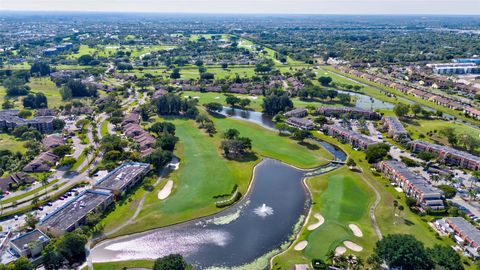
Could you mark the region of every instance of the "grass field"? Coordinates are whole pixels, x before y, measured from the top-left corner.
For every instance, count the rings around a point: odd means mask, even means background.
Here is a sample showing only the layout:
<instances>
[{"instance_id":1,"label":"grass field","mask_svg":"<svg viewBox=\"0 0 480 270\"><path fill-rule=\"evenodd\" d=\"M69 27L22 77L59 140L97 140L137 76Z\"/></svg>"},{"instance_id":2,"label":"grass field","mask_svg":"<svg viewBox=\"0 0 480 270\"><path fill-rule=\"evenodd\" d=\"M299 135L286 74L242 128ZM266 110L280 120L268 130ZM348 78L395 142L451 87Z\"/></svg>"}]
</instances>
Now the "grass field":
<instances>
[{"instance_id":1,"label":"grass field","mask_svg":"<svg viewBox=\"0 0 480 270\"><path fill-rule=\"evenodd\" d=\"M208 93L204 92L184 91L181 96L188 96L194 98L198 98L200 106L207 103L214 102L220 103L223 105L228 106L225 101L227 95L223 93L214 93L210 92ZM334 106L339 104L334 102L336 101L331 102L326 100L322 101L321 100L309 101L300 100L299 98L291 98L295 108L299 108L309 106L314 106L316 107L328 105L329 106ZM229 94L242 98L246 98L250 99L250 105L246 108L255 111L262 111L263 96L256 96L253 98L252 96L245 94Z\"/></svg>"},{"instance_id":2,"label":"grass field","mask_svg":"<svg viewBox=\"0 0 480 270\"><path fill-rule=\"evenodd\" d=\"M9 150L13 152L20 152L25 153L26 151L25 146L24 148L25 141L18 140L18 139L13 136L4 133L0 133L0 149L5 150Z\"/></svg>"},{"instance_id":3,"label":"grass field","mask_svg":"<svg viewBox=\"0 0 480 270\"><path fill-rule=\"evenodd\" d=\"M420 99L411 95L405 94L392 88L384 86L380 84L373 82L368 81L362 78L356 77L352 75L341 72L336 70L331 67L323 66L322 69L325 70L330 71L330 73L342 74L344 76L373 87L364 87L363 92L368 95L374 97L384 100L386 96L379 91L373 88L379 88L386 92L396 95L397 102L400 101L407 100L409 101L404 103L411 103L413 102L451 115L457 118L461 119L477 124L479 123L479 121L471 118L467 118L462 112L447 108L426 100Z\"/></svg>"},{"instance_id":4,"label":"grass field","mask_svg":"<svg viewBox=\"0 0 480 270\"><path fill-rule=\"evenodd\" d=\"M61 105L63 104L62 98L59 89L53 81L48 77L43 77L39 78L31 78L29 83L28 84L31 88L31 92L34 93L39 92L43 93L47 97L48 103L48 107L51 108L57 108Z\"/></svg>"},{"instance_id":5,"label":"grass field","mask_svg":"<svg viewBox=\"0 0 480 270\"><path fill-rule=\"evenodd\" d=\"M439 134L440 131L448 127L453 128L458 135L463 134L467 134L480 139L480 129L464 124L456 122L451 121L435 120L425 120L422 119L418 120L413 120L406 123L404 122L405 127L413 139L419 139L420 133L426 136L420 139L429 141L433 142L437 141L445 145L448 144L447 139L443 136ZM429 131L433 132L433 136L426 135Z\"/></svg>"},{"instance_id":6,"label":"grass field","mask_svg":"<svg viewBox=\"0 0 480 270\"><path fill-rule=\"evenodd\" d=\"M370 169L371 165L366 162L364 153L359 151L354 151L350 146L340 143L334 139L319 133L314 134L321 139L335 144L347 153L349 157L353 158L359 167L363 170L362 177L374 186L381 196L381 201L375 210L376 218L383 235L398 233L405 233L414 235L418 239L423 242L429 247L436 243L450 244L454 243L450 239L446 238L437 239L432 228L426 223L434 218L430 216L421 217L410 211L406 204L406 199L404 193L398 193L384 176L375 176ZM393 200L397 200L399 205L403 205L405 210L400 213L401 218L394 216Z\"/></svg>"},{"instance_id":7,"label":"grass field","mask_svg":"<svg viewBox=\"0 0 480 270\"><path fill-rule=\"evenodd\" d=\"M108 135L108 125L109 121L108 120L104 120L106 121L103 121L100 129L101 135L103 137L107 135Z\"/></svg>"},{"instance_id":8,"label":"grass field","mask_svg":"<svg viewBox=\"0 0 480 270\"><path fill-rule=\"evenodd\" d=\"M161 187L157 186L155 190L147 195L143 209L133 224L124 228L114 235L121 235L146 230L184 221L214 213L220 210L214 206L215 200L213 196L221 194L230 193L235 183L244 195L251 180L253 166L259 162L262 155L278 159L299 167L314 167L321 164L325 164L331 157L323 148L316 150L310 150L285 137L280 137L274 132L266 130L254 124L232 119L214 119L218 132L213 138L199 130L191 120L179 119L171 119L176 126L176 134L180 139L179 144L175 153L180 159L180 169L167 177L175 182L173 194L164 201L160 202L156 196ZM219 148L222 131L232 127L237 128L243 136L247 136L252 139L253 149L258 157L242 162L228 160L222 157ZM112 212L104 221L106 231L117 226L130 217L122 211L133 208L127 204ZM132 203L137 203L144 193L143 189L139 189L133 196Z\"/></svg>"},{"instance_id":9,"label":"grass field","mask_svg":"<svg viewBox=\"0 0 480 270\"><path fill-rule=\"evenodd\" d=\"M96 263L92 266L94 266L94 270L122 270L132 268L140 269L143 268L150 269L152 268L154 263L153 261L145 260L138 260L136 261L126 261L118 262L100 263ZM81 270L87 270L88 268L89 267L85 267Z\"/></svg>"},{"instance_id":10,"label":"grass field","mask_svg":"<svg viewBox=\"0 0 480 270\"><path fill-rule=\"evenodd\" d=\"M5 204L15 201L19 201L24 198L33 194L38 193L43 195L44 193L45 195L45 188L47 188L53 185L59 181L58 179L55 179L51 181L45 186L42 186L25 192L17 196L8 198L2 200L2 203Z\"/></svg>"},{"instance_id":11,"label":"grass field","mask_svg":"<svg viewBox=\"0 0 480 270\"><path fill-rule=\"evenodd\" d=\"M372 250L377 237L373 229L369 214L369 206L374 200L374 195L372 190L361 179L361 175L351 171L344 167L340 169L323 175L308 179L307 184L312 193L313 201L310 220L307 225L315 223L317 220L312 215L316 213L320 213L325 218L325 222L317 229L310 231L305 228L301 231L297 241L284 253L274 259L274 265L271 269L292 269L294 264L303 262L308 263L315 258L320 258L325 259L325 255L331 250L342 244L343 241L348 240L352 241L360 245L365 249L361 252L346 252L365 257L370 254ZM363 237L359 238L354 236L348 225L355 224L363 231ZM295 251L293 248L297 242L302 240L307 240L308 244L304 251Z\"/></svg>"},{"instance_id":12,"label":"grass field","mask_svg":"<svg viewBox=\"0 0 480 270\"><path fill-rule=\"evenodd\" d=\"M77 53L72 53L67 56L67 59L77 59L81 56L87 54L98 57L110 57L115 55L118 51L130 51L131 53L130 58L135 58L147 53L154 51L162 50L172 48L175 46L160 45L142 46L131 46L121 45L123 46L113 44L111 45L99 45L93 48L86 45L81 45Z\"/></svg>"},{"instance_id":13,"label":"grass field","mask_svg":"<svg viewBox=\"0 0 480 270\"><path fill-rule=\"evenodd\" d=\"M232 65L225 69L217 65L206 65L207 72L215 74L215 79L234 79L237 75L243 78L248 78L257 75L255 71L255 66L247 66L243 65L235 66ZM169 77L171 73L171 70L169 70L165 67L157 67L159 68L138 69L138 68L128 72L128 74L137 75L135 76L141 77L148 73L152 75L159 76ZM197 66L185 66L180 68L181 79L199 79L200 75ZM306 68L308 65L303 64L295 65L291 65L288 64L276 67L276 68L283 72L289 72L293 73L299 70Z\"/></svg>"}]
</instances>

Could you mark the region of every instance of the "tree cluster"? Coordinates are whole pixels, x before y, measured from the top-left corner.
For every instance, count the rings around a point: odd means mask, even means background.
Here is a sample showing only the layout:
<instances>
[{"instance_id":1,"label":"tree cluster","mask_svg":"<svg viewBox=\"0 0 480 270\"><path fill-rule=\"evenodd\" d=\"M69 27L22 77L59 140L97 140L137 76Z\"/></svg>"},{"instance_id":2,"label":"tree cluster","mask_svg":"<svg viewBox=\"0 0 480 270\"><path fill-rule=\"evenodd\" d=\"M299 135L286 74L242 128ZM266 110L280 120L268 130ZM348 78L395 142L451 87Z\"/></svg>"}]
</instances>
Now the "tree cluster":
<instances>
[{"instance_id":1,"label":"tree cluster","mask_svg":"<svg viewBox=\"0 0 480 270\"><path fill-rule=\"evenodd\" d=\"M47 97L42 93L40 92L32 94L33 93L31 93L27 95L27 96L23 98L23 106L27 108L35 109L40 108L47 108L48 106L48 102Z\"/></svg>"},{"instance_id":2,"label":"tree cluster","mask_svg":"<svg viewBox=\"0 0 480 270\"><path fill-rule=\"evenodd\" d=\"M224 155L229 158L237 158L243 156L249 152L252 148L251 138L245 137L240 137L239 131L235 129L229 129L223 134L224 139L222 140L220 148L224 151Z\"/></svg>"},{"instance_id":3,"label":"tree cluster","mask_svg":"<svg viewBox=\"0 0 480 270\"><path fill-rule=\"evenodd\" d=\"M275 115L280 112L284 112L289 110L293 108L293 103L287 95L286 93L276 92L275 92L270 95L265 97L262 104L263 112L268 115Z\"/></svg>"},{"instance_id":4,"label":"tree cluster","mask_svg":"<svg viewBox=\"0 0 480 270\"><path fill-rule=\"evenodd\" d=\"M378 241L374 249L374 253L370 259L369 257L369 263L373 265L380 265L384 262L391 268L410 270L424 270L439 269L460 270L464 269L459 255L450 247L436 244L431 248L425 248L422 242L418 241L414 236L403 234L392 234L394 235L389 235Z\"/></svg>"},{"instance_id":5,"label":"tree cluster","mask_svg":"<svg viewBox=\"0 0 480 270\"><path fill-rule=\"evenodd\" d=\"M75 232L72 233L68 232L66 234L56 239L52 239L42 252L43 260L45 269L50 270L55 270L67 267L71 269L73 266L82 263L86 258L85 245L87 242L87 238L85 235Z\"/></svg>"}]
</instances>

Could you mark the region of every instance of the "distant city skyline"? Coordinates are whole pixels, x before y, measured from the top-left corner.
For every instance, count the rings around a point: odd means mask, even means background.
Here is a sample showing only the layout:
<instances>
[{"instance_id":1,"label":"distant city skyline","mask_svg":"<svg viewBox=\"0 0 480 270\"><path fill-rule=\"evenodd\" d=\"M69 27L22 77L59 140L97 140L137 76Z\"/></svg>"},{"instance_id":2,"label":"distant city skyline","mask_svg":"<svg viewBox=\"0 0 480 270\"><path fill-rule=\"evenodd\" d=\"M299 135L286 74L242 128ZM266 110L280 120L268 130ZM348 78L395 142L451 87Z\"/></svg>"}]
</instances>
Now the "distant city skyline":
<instances>
[{"instance_id":1,"label":"distant city skyline","mask_svg":"<svg viewBox=\"0 0 480 270\"><path fill-rule=\"evenodd\" d=\"M293 1L285 0L179 0L172 1L160 0L0 0L0 11L46 11L121 12L200 13L279 14L398 14L417 14L432 15L436 14L449 15L480 15L480 0L460 0L456 1L446 0L297 0Z\"/></svg>"}]
</instances>

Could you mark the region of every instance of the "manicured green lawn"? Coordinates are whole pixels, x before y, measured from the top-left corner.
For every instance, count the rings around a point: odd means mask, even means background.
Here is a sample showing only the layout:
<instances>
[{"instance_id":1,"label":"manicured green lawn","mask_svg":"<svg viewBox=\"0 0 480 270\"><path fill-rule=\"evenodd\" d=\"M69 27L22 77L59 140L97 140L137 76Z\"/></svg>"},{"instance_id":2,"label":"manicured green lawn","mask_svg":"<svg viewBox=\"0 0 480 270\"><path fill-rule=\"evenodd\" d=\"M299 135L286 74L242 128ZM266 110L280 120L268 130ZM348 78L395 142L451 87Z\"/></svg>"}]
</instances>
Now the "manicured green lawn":
<instances>
[{"instance_id":1,"label":"manicured green lawn","mask_svg":"<svg viewBox=\"0 0 480 270\"><path fill-rule=\"evenodd\" d=\"M101 136L103 137L107 135L108 135L108 125L109 121L107 120L106 120L102 122L101 128L100 133L101 131Z\"/></svg>"},{"instance_id":2,"label":"manicured green lawn","mask_svg":"<svg viewBox=\"0 0 480 270\"><path fill-rule=\"evenodd\" d=\"M221 104L225 106L229 106L225 101L227 94L221 93L214 93L210 92L206 93L203 92L185 91L181 94L184 96L194 98L198 98L200 106L211 102L216 102ZM314 106L316 107L328 105L329 106L334 106L337 104L334 104L335 100L332 102L319 100L311 101L300 100L299 98L291 98L295 108L298 108L310 106ZM243 99L247 97L250 101L250 105L246 109L257 111L262 111L263 95L256 96L252 96L244 94L230 94L238 97Z\"/></svg>"},{"instance_id":3,"label":"manicured green lawn","mask_svg":"<svg viewBox=\"0 0 480 270\"><path fill-rule=\"evenodd\" d=\"M430 141L437 140L444 144L448 143L444 137L438 133L443 129L450 127L454 129L457 134L468 134L476 138L480 138L480 129L458 122L439 120L430 120L419 119L417 120L413 120L406 123L404 121L404 124L407 130L411 135L413 139L419 139L419 135L422 134L426 136L420 139ZM435 134L432 136L427 135L427 132L431 132Z\"/></svg>"},{"instance_id":4,"label":"manicured green lawn","mask_svg":"<svg viewBox=\"0 0 480 270\"><path fill-rule=\"evenodd\" d=\"M351 171L344 167L341 169L316 177L307 180L307 184L312 193L313 199L313 203L309 220L306 226L318 222L312 215L319 213L325 218L325 222L318 228L312 231L308 230L304 227L299 236L297 241L284 253L274 258L274 269L291 269L295 263L308 262L315 258L320 258L325 259L325 255L331 250L333 250L345 240L349 240L361 245L364 249L360 252L347 251L347 255L350 253L364 257L368 256L372 250L377 237L373 229L369 214L369 206L374 200L374 196L373 192L361 178L360 174ZM362 230L363 236L361 238L354 236L348 225L355 224ZM302 251L295 251L293 248L295 244L303 240L309 241L307 247Z\"/></svg>"},{"instance_id":5,"label":"manicured green lawn","mask_svg":"<svg viewBox=\"0 0 480 270\"><path fill-rule=\"evenodd\" d=\"M188 96L194 98L198 98L200 106L211 102L216 102L221 104L225 106L228 106L225 101L227 95L222 93L214 93L210 92L208 93L189 91L182 92L182 96ZM263 96L257 96L250 98L249 97L249 95L235 94L233 95L243 98L249 98L250 100L250 104L248 107L249 109L257 111L262 111Z\"/></svg>"},{"instance_id":6,"label":"manicured green lawn","mask_svg":"<svg viewBox=\"0 0 480 270\"><path fill-rule=\"evenodd\" d=\"M121 270L129 268L145 268L150 269L152 268L154 263L153 261L145 260L140 260L136 261L127 261L117 262L99 263L95 263L93 264L94 268L94 270ZM84 270L88 270L88 267L85 267Z\"/></svg>"},{"instance_id":7,"label":"manicured green lawn","mask_svg":"<svg viewBox=\"0 0 480 270\"><path fill-rule=\"evenodd\" d=\"M18 139L13 136L4 133L0 133L0 149L4 150L9 150L13 152L20 152L25 153L26 151L25 146L24 148L25 141L18 140Z\"/></svg>"},{"instance_id":8,"label":"manicured green lawn","mask_svg":"<svg viewBox=\"0 0 480 270\"><path fill-rule=\"evenodd\" d=\"M452 244L451 240L447 238L436 239L433 229L426 223L434 218L430 216L426 216L422 217L410 211L406 204L406 199L404 193L399 193L390 185L388 180L382 175L376 176L371 171L371 165L366 162L364 153L360 151L354 151L350 146L340 143L336 140L330 137L317 133L316 136L321 139L335 144L347 153L350 157L354 159L357 164L363 171L361 175L367 181L373 185L377 189L381 196L381 201L375 210L376 218L383 235L398 233L405 233L414 235L418 239L423 242L428 246L432 246L436 243ZM399 205L403 205L404 209L401 213L397 212L401 217L396 217L394 214L393 200L397 200Z\"/></svg>"},{"instance_id":9,"label":"manicured green lawn","mask_svg":"<svg viewBox=\"0 0 480 270\"><path fill-rule=\"evenodd\" d=\"M477 124L480 122L474 119L468 118L460 111L458 111L441 106L429 101L420 99L411 95L405 94L392 88L384 86L380 84L373 82L368 81L362 78L356 77L350 74L347 74L340 71L336 70L331 67L327 66L323 66L322 69L329 71L332 73L341 74L356 81L366 84L373 87L379 88L386 92L391 93L397 96L396 100L400 101L405 100L409 100L409 103L414 102L434 109L451 115L457 118L461 119ZM386 100L386 95L382 94L377 90L369 87L365 87L363 92L370 96L378 98L382 100Z\"/></svg>"},{"instance_id":10,"label":"manicured green lawn","mask_svg":"<svg viewBox=\"0 0 480 270\"><path fill-rule=\"evenodd\" d=\"M61 105L63 104L62 98L58 88L55 83L51 81L52 80L48 77L43 77L39 78L31 78L29 83L28 84L31 88L31 92L34 93L39 92L43 93L47 97L48 105L49 108L57 108Z\"/></svg>"},{"instance_id":11,"label":"manicured green lawn","mask_svg":"<svg viewBox=\"0 0 480 270\"><path fill-rule=\"evenodd\" d=\"M259 162L262 156L275 158L299 167L314 167L325 163L332 157L322 148L315 150L309 150L288 138L278 136L276 132L266 130L255 124L233 119L214 119L218 132L214 137L210 137L202 131L197 128L192 120L180 119L171 119L176 126L176 134L180 139L178 146L175 153L180 159L180 169L167 177L175 181L173 192L165 201L160 201L157 197L159 186L147 196L142 210L133 224L122 229L113 235L121 235L150 229L184 221L214 213L220 210L215 207L214 196L231 192L236 183L240 191L245 194L252 177L253 166ZM257 157L246 161L234 161L223 158L219 149L222 133L228 128L237 128L243 136L247 136L252 139L253 149ZM132 209L126 205L118 209L124 213L123 217L116 211L110 214L105 223L107 228L114 228L126 221L131 215L125 215L125 209ZM134 197L134 202L138 203L138 199L143 195L144 191L138 190ZM119 219L110 218L110 216L119 216Z\"/></svg>"},{"instance_id":12,"label":"manicured green lawn","mask_svg":"<svg viewBox=\"0 0 480 270\"><path fill-rule=\"evenodd\" d=\"M234 128L238 130L242 136L246 136L252 139L253 148L255 152L262 156L274 158L295 166L303 168L310 168L325 164L333 158L330 153L320 146L317 150L310 150L298 144L298 142L287 137L279 136L277 132L266 130L262 127L256 124L244 121L221 117L217 118L212 118L220 134L230 128Z\"/></svg>"},{"instance_id":13,"label":"manicured green lawn","mask_svg":"<svg viewBox=\"0 0 480 270\"><path fill-rule=\"evenodd\" d=\"M58 179L55 179L51 181L45 186L42 186L29 191L23 193L17 196L9 198L2 200L3 205L4 204L15 201L19 201L24 198L33 194L38 193L43 195L44 193L45 195L45 188L47 188L53 185L59 181Z\"/></svg>"}]
</instances>

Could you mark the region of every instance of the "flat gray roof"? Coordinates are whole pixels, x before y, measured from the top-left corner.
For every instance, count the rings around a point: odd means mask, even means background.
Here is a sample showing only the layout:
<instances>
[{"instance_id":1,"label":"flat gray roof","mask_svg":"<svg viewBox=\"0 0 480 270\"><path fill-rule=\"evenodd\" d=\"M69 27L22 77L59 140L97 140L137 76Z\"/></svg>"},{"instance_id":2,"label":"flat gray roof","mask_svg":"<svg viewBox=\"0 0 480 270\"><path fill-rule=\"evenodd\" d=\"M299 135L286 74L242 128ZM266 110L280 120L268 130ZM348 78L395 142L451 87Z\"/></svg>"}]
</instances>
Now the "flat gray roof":
<instances>
[{"instance_id":1,"label":"flat gray roof","mask_svg":"<svg viewBox=\"0 0 480 270\"><path fill-rule=\"evenodd\" d=\"M94 187L98 188L108 189L121 190L136 177L141 174L148 172L150 165L146 163L135 163L125 163L110 172L96 183Z\"/></svg>"},{"instance_id":2,"label":"flat gray roof","mask_svg":"<svg viewBox=\"0 0 480 270\"><path fill-rule=\"evenodd\" d=\"M86 190L70 201L40 221L39 225L66 231L73 225L85 217L88 213L92 211L109 199L113 197L113 195L104 191Z\"/></svg>"},{"instance_id":3,"label":"flat gray roof","mask_svg":"<svg viewBox=\"0 0 480 270\"><path fill-rule=\"evenodd\" d=\"M469 222L462 217L447 217L446 220L453 224L464 234L479 246L480 246L480 231L476 228Z\"/></svg>"}]
</instances>

